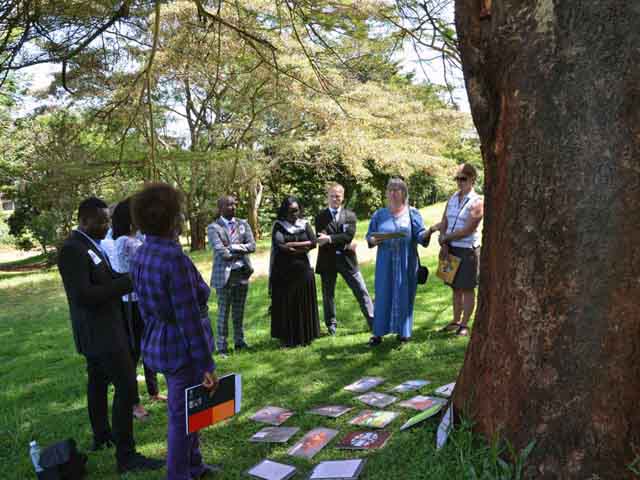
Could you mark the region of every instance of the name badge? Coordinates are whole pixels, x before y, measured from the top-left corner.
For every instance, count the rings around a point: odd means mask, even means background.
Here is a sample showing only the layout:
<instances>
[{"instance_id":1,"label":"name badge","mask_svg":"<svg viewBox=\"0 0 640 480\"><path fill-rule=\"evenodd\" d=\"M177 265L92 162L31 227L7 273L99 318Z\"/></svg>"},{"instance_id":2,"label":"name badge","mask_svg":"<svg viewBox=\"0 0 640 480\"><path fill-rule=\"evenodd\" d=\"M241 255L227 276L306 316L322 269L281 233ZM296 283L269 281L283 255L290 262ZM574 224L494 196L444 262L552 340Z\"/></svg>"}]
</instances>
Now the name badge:
<instances>
[{"instance_id":1,"label":"name badge","mask_svg":"<svg viewBox=\"0 0 640 480\"><path fill-rule=\"evenodd\" d=\"M102 261L102 259L92 250L88 250L88 253L94 264L95 265L99 265Z\"/></svg>"}]
</instances>

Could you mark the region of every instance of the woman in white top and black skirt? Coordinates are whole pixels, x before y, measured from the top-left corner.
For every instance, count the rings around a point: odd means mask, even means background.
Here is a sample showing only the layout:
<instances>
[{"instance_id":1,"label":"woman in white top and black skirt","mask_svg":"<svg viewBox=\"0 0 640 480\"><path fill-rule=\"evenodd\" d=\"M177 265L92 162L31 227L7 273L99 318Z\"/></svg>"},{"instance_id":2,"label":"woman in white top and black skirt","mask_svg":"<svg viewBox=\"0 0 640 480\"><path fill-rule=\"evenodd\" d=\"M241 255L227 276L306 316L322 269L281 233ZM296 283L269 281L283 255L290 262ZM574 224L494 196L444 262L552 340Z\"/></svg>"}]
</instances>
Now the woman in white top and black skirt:
<instances>
[{"instance_id":1,"label":"woman in white top and black skirt","mask_svg":"<svg viewBox=\"0 0 640 480\"><path fill-rule=\"evenodd\" d=\"M467 336L469 332L467 325L475 307L475 289L477 285L479 268L480 235L478 228L483 216L483 198L473 189L477 176L476 168L469 164L465 164L458 167L455 178L459 189L450 199L447 204L440 227L439 242L441 246L440 258L445 258L450 254L462 259L458 270L451 286L453 290L453 321L444 328L445 331L454 331L461 336Z\"/></svg>"}]
</instances>

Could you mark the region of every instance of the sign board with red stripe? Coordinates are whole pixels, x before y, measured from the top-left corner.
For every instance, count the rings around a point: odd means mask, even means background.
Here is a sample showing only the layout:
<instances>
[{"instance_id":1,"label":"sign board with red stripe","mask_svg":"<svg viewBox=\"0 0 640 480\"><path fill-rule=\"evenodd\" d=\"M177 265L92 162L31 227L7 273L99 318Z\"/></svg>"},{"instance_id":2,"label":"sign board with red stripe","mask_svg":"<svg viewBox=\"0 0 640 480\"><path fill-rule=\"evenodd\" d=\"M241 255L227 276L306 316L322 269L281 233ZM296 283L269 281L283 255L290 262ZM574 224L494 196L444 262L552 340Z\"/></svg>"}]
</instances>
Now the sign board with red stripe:
<instances>
[{"instance_id":1,"label":"sign board with red stripe","mask_svg":"<svg viewBox=\"0 0 640 480\"><path fill-rule=\"evenodd\" d=\"M242 396L241 376L238 374L230 374L220 378L217 390L212 395L202 384L187 388L185 392L186 426L188 433L196 432L204 428L229 418L240 412Z\"/></svg>"}]
</instances>

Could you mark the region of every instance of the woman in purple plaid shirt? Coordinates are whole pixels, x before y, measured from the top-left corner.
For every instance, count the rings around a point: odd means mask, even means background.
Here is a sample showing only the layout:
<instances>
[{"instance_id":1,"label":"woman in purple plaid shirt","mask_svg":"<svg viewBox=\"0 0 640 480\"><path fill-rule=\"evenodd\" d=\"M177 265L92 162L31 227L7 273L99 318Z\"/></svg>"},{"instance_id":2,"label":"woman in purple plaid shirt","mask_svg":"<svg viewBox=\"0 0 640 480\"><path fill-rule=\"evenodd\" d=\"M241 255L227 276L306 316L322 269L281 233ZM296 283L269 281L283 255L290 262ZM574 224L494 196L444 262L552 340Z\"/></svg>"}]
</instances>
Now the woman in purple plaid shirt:
<instances>
[{"instance_id":1,"label":"woman in purple plaid shirt","mask_svg":"<svg viewBox=\"0 0 640 480\"><path fill-rule=\"evenodd\" d=\"M138 250L131 263L131 273L141 315L145 323L142 341L142 353L145 364L154 371L164 373L168 388L168 435L167 480L188 480L202 478L219 471L219 467L205 464L200 453L198 433L187 434L185 415L185 388L202 383L213 391L217 387L218 381L212 356L214 348L214 339L208 315L209 288L188 256L184 254L177 239L181 230L182 220L182 195L171 186L164 184L152 184L134 196L132 202L132 213L135 224L146 237L146 241Z\"/></svg>"}]
</instances>

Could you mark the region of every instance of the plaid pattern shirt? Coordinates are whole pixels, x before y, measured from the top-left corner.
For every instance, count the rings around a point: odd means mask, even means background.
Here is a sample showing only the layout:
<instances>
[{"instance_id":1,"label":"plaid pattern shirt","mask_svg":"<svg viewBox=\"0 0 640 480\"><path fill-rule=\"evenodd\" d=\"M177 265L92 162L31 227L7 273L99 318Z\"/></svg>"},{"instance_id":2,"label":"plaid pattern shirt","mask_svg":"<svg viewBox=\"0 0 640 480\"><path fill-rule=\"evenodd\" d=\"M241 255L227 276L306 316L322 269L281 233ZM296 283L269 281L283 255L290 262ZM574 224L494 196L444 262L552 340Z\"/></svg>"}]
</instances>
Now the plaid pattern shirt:
<instances>
[{"instance_id":1,"label":"plaid pattern shirt","mask_svg":"<svg viewBox=\"0 0 640 480\"><path fill-rule=\"evenodd\" d=\"M145 325L142 341L142 351L145 364L153 370L162 373L174 373L185 365L190 365L203 374L215 370L215 364L212 357L214 341L210 323L207 313L207 306L210 290L193 263L177 242L149 235L144 243L137 251L131 262L131 273L141 315Z\"/></svg>"}]
</instances>

